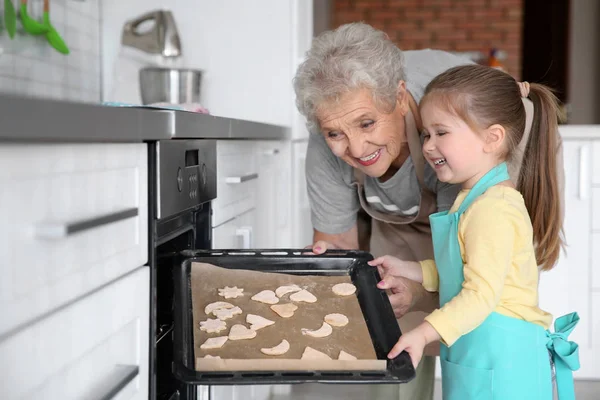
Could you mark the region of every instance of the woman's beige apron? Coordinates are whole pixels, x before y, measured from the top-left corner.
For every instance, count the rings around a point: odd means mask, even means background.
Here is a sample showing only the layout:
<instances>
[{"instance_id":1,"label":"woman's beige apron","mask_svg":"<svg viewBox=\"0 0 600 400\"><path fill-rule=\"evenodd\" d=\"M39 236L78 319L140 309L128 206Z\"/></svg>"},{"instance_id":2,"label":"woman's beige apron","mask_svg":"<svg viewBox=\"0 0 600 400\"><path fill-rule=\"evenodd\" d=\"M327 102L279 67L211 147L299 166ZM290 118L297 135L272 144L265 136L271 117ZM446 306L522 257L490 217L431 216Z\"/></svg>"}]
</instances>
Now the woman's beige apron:
<instances>
[{"instance_id":1,"label":"woman's beige apron","mask_svg":"<svg viewBox=\"0 0 600 400\"><path fill-rule=\"evenodd\" d=\"M354 169L355 183L362 208L371 219L370 230L369 250L374 257L385 255L391 255L407 261L419 261L433 258L433 251L429 218L430 214L437 212L436 196L424 185L424 163L419 136L412 113L408 112L405 118L407 139L410 153L421 189L419 209L417 215L408 217L385 214L373 209L365 199L364 190L364 172ZM423 358L417 370L417 377L409 383L398 387L401 399L432 399L433 393L435 358L430 356ZM398 321L402 332L409 331L422 322L427 313L423 312L409 312ZM364 236L366 226L359 223L359 241L363 243L362 250L366 243ZM439 354L439 346L436 342L425 354ZM380 389L378 393L383 394Z\"/></svg>"}]
</instances>

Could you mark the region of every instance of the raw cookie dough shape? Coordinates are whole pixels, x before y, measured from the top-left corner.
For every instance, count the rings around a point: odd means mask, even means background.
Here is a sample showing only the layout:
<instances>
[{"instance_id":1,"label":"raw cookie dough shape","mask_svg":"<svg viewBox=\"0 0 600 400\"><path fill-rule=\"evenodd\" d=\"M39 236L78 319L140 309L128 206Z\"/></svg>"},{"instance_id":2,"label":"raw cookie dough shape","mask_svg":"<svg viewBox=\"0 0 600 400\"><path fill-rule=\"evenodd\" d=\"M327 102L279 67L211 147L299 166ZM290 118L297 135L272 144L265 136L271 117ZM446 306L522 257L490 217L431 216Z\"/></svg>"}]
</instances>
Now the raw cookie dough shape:
<instances>
[{"instance_id":1,"label":"raw cookie dough shape","mask_svg":"<svg viewBox=\"0 0 600 400\"><path fill-rule=\"evenodd\" d=\"M237 286L231 287L226 286L223 288L219 288L218 291L219 296L221 296L227 299L233 298L242 297L244 289L242 288L237 288Z\"/></svg>"},{"instance_id":2,"label":"raw cookie dough shape","mask_svg":"<svg viewBox=\"0 0 600 400\"><path fill-rule=\"evenodd\" d=\"M317 299L314 295L306 290L302 290L297 292L290 295L290 300L296 302L301 302L314 303L318 300Z\"/></svg>"},{"instance_id":3,"label":"raw cookie dough shape","mask_svg":"<svg viewBox=\"0 0 600 400\"><path fill-rule=\"evenodd\" d=\"M216 301L218 302L214 302L207 305L204 310L207 315L211 314L214 310L225 308L226 309L233 308L234 306L233 304L226 302L220 301Z\"/></svg>"},{"instance_id":4,"label":"raw cookie dough shape","mask_svg":"<svg viewBox=\"0 0 600 400\"><path fill-rule=\"evenodd\" d=\"M230 331L228 336L230 340L238 340L251 339L257 336L256 330L252 330L240 324L236 324L231 327Z\"/></svg>"},{"instance_id":5,"label":"raw cookie dough shape","mask_svg":"<svg viewBox=\"0 0 600 400\"><path fill-rule=\"evenodd\" d=\"M257 330L274 324L275 322L258 315L252 314L247 314L246 318L246 322L252 325L250 325L250 329L255 330Z\"/></svg>"},{"instance_id":6,"label":"raw cookie dough shape","mask_svg":"<svg viewBox=\"0 0 600 400\"><path fill-rule=\"evenodd\" d=\"M231 318L235 315L242 314L242 310L240 307L234 306L236 307L226 309L224 308L219 309L215 310L212 312L217 318L221 320L225 320Z\"/></svg>"},{"instance_id":7,"label":"raw cookie dough shape","mask_svg":"<svg viewBox=\"0 0 600 400\"><path fill-rule=\"evenodd\" d=\"M331 360L333 359L326 354L307 346L304 351L301 357L301 360Z\"/></svg>"},{"instance_id":8,"label":"raw cookie dough shape","mask_svg":"<svg viewBox=\"0 0 600 400\"><path fill-rule=\"evenodd\" d=\"M311 330L306 328L302 328L301 331L303 335L306 335L314 337L319 338L325 337L331 335L331 334L333 330L331 326L327 322L323 322L322 326L319 329L315 330Z\"/></svg>"},{"instance_id":9,"label":"raw cookie dough shape","mask_svg":"<svg viewBox=\"0 0 600 400\"><path fill-rule=\"evenodd\" d=\"M302 288L297 285L293 284L294 285L284 285L277 288L275 292L277 296L277 297L281 298L283 296L288 293L297 292L302 290Z\"/></svg>"},{"instance_id":10,"label":"raw cookie dough shape","mask_svg":"<svg viewBox=\"0 0 600 400\"><path fill-rule=\"evenodd\" d=\"M350 283L340 283L338 284L337 284L332 287L332 291L337 295L342 296L346 296L354 294L356 291L356 286Z\"/></svg>"},{"instance_id":11,"label":"raw cookie dough shape","mask_svg":"<svg viewBox=\"0 0 600 400\"><path fill-rule=\"evenodd\" d=\"M202 358L209 359L221 359L221 357L219 356L206 355Z\"/></svg>"},{"instance_id":12,"label":"raw cookie dough shape","mask_svg":"<svg viewBox=\"0 0 600 400\"><path fill-rule=\"evenodd\" d=\"M270 307L273 311L279 315L284 318L288 318L294 315L294 313L298 308L299 307L294 304L290 303L285 303L287 304L281 304L273 305Z\"/></svg>"},{"instance_id":13,"label":"raw cookie dough shape","mask_svg":"<svg viewBox=\"0 0 600 400\"><path fill-rule=\"evenodd\" d=\"M269 290L264 290L260 292L251 297L251 299L260 302L268 304L275 304L279 302L279 299L273 291Z\"/></svg>"},{"instance_id":14,"label":"raw cookie dough shape","mask_svg":"<svg viewBox=\"0 0 600 400\"><path fill-rule=\"evenodd\" d=\"M290 345L288 341L284 339L281 343L274 347L270 348L261 348L260 351L265 354L269 355L273 355L273 356L285 354L290 348Z\"/></svg>"},{"instance_id":15,"label":"raw cookie dough shape","mask_svg":"<svg viewBox=\"0 0 600 400\"><path fill-rule=\"evenodd\" d=\"M200 330L205 331L208 333L216 333L226 329L226 323L223 321L219 319L213 319L209 318L205 321L201 321L200 324Z\"/></svg>"},{"instance_id":16,"label":"raw cookie dough shape","mask_svg":"<svg viewBox=\"0 0 600 400\"><path fill-rule=\"evenodd\" d=\"M342 350L341 350L338 357L338 360L357 360L357 357L354 356Z\"/></svg>"},{"instance_id":17,"label":"raw cookie dough shape","mask_svg":"<svg viewBox=\"0 0 600 400\"><path fill-rule=\"evenodd\" d=\"M329 314L324 317L324 321L333 326L338 327L342 327L348 324L349 323L349 319L344 315L339 313L331 313L333 314Z\"/></svg>"},{"instance_id":18,"label":"raw cookie dough shape","mask_svg":"<svg viewBox=\"0 0 600 400\"><path fill-rule=\"evenodd\" d=\"M209 338L199 347L202 349L215 349L220 348L227 342L228 338L228 336L222 336L218 337Z\"/></svg>"}]
</instances>

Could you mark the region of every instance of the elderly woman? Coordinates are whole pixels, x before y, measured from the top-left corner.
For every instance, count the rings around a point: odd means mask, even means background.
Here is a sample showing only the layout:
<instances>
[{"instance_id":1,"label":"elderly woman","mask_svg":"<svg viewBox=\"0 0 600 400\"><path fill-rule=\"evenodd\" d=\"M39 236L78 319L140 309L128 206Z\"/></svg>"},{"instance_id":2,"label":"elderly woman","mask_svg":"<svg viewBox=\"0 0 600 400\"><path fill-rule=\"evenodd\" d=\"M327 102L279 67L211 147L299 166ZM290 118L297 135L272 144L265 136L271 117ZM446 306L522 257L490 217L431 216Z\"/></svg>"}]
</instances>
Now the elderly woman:
<instances>
[{"instance_id":1,"label":"elderly woman","mask_svg":"<svg viewBox=\"0 0 600 400\"><path fill-rule=\"evenodd\" d=\"M459 187L439 182L435 173L423 159L419 134L421 127L418 105L427 84L437 75L454 66L469 63L466 59L441 51L427 50L402 52L389 39L386 34L362 23L352 23L324 33L315 39L305 61L299 68L294 80L298 109L306 118L311 132L306 161L306 177L314 231L313 252L318 254L334 248L369 250L375 257L389 253L404 260L420 260L433 258L428 216L432 213L449 209L458 193ZM390 299L402 330L411 329L423 320L424 316L438 306L438 299L419 285L401 278L395 278L391 290ZM409 383L399 386L400 399L432 399L436 348L430 348L417 369L417 377ZM511 168L512 177L518 176L518 170ZM528 100L527 108L531 113L532 107Z\"/></svg>"}]
</instances>

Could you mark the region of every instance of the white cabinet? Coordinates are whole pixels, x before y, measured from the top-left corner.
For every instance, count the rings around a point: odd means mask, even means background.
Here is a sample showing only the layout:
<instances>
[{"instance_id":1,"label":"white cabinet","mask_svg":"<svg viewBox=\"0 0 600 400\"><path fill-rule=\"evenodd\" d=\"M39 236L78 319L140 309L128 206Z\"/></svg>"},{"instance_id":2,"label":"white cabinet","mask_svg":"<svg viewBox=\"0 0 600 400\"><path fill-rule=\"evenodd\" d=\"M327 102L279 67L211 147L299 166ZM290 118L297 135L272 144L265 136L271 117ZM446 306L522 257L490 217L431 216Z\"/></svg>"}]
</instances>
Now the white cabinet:
<instances>
[{"instance_id":1,"label":"white cabinet","mask_svg":"<svg viewBox=\"0 0 600 400\"><path fill-rule=\"evenodd\" d=\"M291 143L287 141L262 141L256 143L256 154L258 162L258 190L256 207L257 215L257 224L255 230L255 247L260 248L289 248L291 244L291 202L292 194L291 171L292 167L291 160Z\"/></svg>"},{"instance_id":2,"label":"white cabinet","mask_svg":"<svg viewBox=\"0 0 600 400\"><path fill-rule=\"evenodd\" d=\"M213 236L212 245L213 249L246 249L255 248L254 232L256 225L256 212L254 208L242 214L237 216L213 229Z\"/></svg>"},{"instance_id":3,"label":"white cabinet","mask_svg":"<svg viewBox=\"0 0 600 400\"><path fill-rule=\"evenodd\" d=\"M133 272L72 304L47 316L12 336L0 341L0 399L71 399L110 398L143 400L148 398L149 316L149 267L141 267Z\"/></svg>"},{"instance_id":4,"label":"white cabinet","mask_svg":"<svg viewBox=\"0 0 600 400\"><path fill-rule=\"evenodd\" d=\"M600 379L600 279L599 275L600 249L600 165L597 161L600 157L600 127L595 128L595 136L582 137L578 132L579 127L574 126L560 128L563 136L565 175L565 219L564 224L566 243L566 251L562 252L558 264L549 272L542 272L540 278L540 306L553 314L554 318L576 311L582 318L570 338L578 343L581 363L581 369L573 374L576 378L587 379Z\"/></svg>"},{"instance_id":5,"label":"white cabinet","mask_svg":"<svg viewBox=\"0 0 600 400\"><path fill-rule=\"evenodd\" d=\"M148 235L147 144L27 144L5 143L0 146L0 194L0 293L0 336L5 333L77 298L146 263L148 259Z\"/></svg>"},{"instance_id":6,"label":"white cabinet","mask_svg":"<svg viewBox=\"0 0 600 400\"><path fill-rule=\"evenodd\" d=\"M293 217L292 230L294 247L302 248L312 243L313 233L312 225L310 217L310 206L307 193L305 172L306 156L308 141L300 141L294 143L292 152L293 162L293 174L292 203Z\"/></svg>"}]
</instances>

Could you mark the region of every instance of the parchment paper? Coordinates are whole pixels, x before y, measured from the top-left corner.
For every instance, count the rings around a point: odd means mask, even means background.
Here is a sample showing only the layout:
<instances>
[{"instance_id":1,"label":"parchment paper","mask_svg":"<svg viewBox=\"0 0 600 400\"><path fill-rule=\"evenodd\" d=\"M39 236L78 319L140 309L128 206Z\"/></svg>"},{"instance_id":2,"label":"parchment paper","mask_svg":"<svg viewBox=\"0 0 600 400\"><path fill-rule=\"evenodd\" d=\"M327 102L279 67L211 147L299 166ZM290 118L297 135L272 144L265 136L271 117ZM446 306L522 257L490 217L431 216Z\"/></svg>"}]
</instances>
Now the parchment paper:
<instances>
[{"instance_id":1,"label":"parchment paper","mask_svg":"<svg viewBox=\"0 0 600 400\"><path fill-rule=\"evenodd\" d=\"M349 276L303 276L246 270L223 268L204 263L193 263L191 267L191 281L194 333L194 346L197 370L339 370L380 370L386 368L386 360L377 360L373 345L356 296L337 296L330 290L334 284L351 281ZM318 298L316 303L294 303L299 307L291 318L283 318L271 310L269 305L249 299L255 294L263 290L274 290L284 284L296 284L308 290ZM248 312L275 321L275 324L258 330L256 338L236 341L228 340L222 348L209 350L200 349L200 345L209 337L226 336L233 324L242 324L249 327L245 320ZM225 321L228 328L218 333L207 333L199 329L200 323L210 317L204 313L205 306L216 301L225 301L240 307L243 313ZM343 327L333 327L333 334L324 338L314 338L301 333L301 328L318 329L322 325L324 318L328 313L341 313L349 317L349 324ZM299 360L307 345L330 356L334 361L321 361ZM264 347L274 347L284 339L291 344L290 350L282 356L268 356L259 350ZM226 286L236 286L244 289L244 296L233 299L226 299L218 295L218 289ZM357 361L337 361L341 349L357 357ZM289 294L285 294L278 304L290 303ZM202 358L208 354L221 357L221 359L208 359Z\"/></svg>"}]
</instances>

